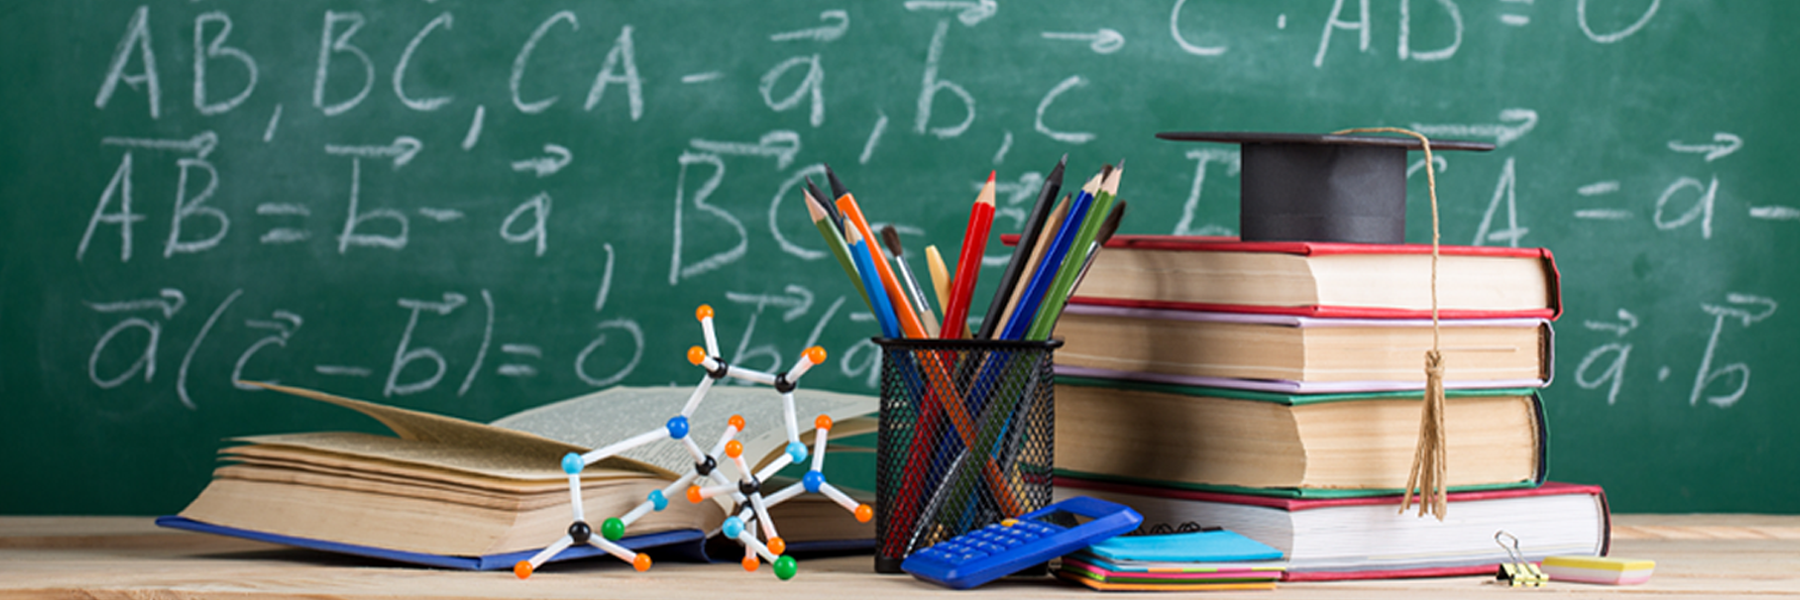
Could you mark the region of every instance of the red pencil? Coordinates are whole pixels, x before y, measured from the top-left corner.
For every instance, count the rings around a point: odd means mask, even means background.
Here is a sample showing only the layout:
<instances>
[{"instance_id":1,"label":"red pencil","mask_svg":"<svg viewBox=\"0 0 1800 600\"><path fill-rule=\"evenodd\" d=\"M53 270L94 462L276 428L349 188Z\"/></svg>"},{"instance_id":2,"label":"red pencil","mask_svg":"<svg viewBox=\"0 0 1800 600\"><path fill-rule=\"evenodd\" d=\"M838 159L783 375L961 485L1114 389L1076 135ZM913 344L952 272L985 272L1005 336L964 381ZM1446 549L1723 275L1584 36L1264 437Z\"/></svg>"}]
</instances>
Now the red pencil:
<instances>
[{"instance_id":1,"label":"red pencil","mask_svg":"<svg viewBox=\"0 0 1800 600\"><path fill-rule=\"evenodd\" d=\"M949 302L944 309L945 314L941 339L957 339L967 337L969 331L966 322L970 299L975 288L991 227L994 210L995 174L990 171L990 176L972 207Z\"/></svg>"}]
</instances>

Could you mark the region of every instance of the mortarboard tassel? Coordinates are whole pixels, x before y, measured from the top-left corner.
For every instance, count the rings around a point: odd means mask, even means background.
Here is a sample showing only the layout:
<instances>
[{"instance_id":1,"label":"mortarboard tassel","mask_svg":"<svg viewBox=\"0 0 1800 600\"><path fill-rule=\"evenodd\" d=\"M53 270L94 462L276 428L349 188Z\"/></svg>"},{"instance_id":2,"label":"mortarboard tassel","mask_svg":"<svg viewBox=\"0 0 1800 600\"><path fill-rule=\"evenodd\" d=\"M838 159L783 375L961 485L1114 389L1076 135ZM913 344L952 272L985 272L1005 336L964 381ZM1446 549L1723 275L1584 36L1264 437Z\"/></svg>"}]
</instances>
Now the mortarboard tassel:
<instances>
[{"instance_id":1,"label":"mortarboard tassel","mask_svg":"<svg viewBox=\"0 0 1800 600\"><path fill-rule=\"evenodd\" d=\"M1440 345L1437 285L1440 238L1439 210L1435 187L1435 174L1429 139L1417 132L1400 128L1383 127L1352 129L1334 132L1338 134L1379 132L1404 134L1419 139L1423 147L1430 196L1432 217L1431 304L1433 335L1432 349L1425 354L1426 388L1415 455L1400 511L1404 512L1412 506L1415 490L1419 495L1419 517L1429 513L1441 521L1447 516L1447 449L1445 423L1444 363Z\"/></svg>"}]
</instances>

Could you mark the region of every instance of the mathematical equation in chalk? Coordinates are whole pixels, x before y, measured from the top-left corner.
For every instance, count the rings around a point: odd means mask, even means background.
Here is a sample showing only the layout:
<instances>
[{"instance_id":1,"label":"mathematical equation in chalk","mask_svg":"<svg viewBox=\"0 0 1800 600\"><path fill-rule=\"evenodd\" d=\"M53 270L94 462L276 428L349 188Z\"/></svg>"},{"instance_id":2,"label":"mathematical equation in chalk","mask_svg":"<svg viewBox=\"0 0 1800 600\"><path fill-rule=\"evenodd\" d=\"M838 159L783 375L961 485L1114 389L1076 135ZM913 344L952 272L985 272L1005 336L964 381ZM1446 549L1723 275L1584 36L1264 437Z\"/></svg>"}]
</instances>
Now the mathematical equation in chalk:
<instances>
[{"instance_id":1,"label":"mathematical equation in chalk","mask_svg":"<svg viewBox=\"0 0 1800 600\"><path fill-rule=\"evenodd\" d=\"M459 147L467 153L482 140L488 106L457 114L458 94L408 91L443 88L443 82L423 80L459 39L455 11L445 10L420 24L391 22L357 11L323 10L307 105L325 117L345 115L374 100L384 74L394 102L414 113L434 113L467 125ZM386 161L397 172L429 150L418 136L398 135L389 140L361 140L323 146L323 153L346 158L348 174L318 174L344 178L341 210L311 201L260 202L249 208L263 226L254 233L260 243L280 246L328 237L341 255L358 248L405 249L417 229L469 219L466 209L443 206L395 206L362 198L366 162ZM166 257L215 249L245 217L213 202L222 175L209 158L222 136L209 130L186 139L111 136L100 145L125 149L104 186L74 254L85 261L99 237L116 235L120 262L131 260L134 224L149 216L133 206L133 172L143 166L133 150L173 151L179 178L161 254ZM670 284L739 260L747 254L743 219L706 202L725 176L724 156L772 157L777 171L787 170L801 150L801 136L793 130L774 130L751 142L694 138L678 159ZM1398 3L1398 14L1372 14L1370 0L1338 0L1313 15L1275 11L1267 21L1278 31L1313 23L1319 32L1313 67L1324 67L1329 53L1353 33L1356 52L1368 53L1377 20L1392 17L1399 60L1442 61L1456 56L1468 24L1457 0ZM944 72L953 20L973 29L1000 14L996 0L909 0L901 6L911 14L939 19L926 46L911 133L943 139L962 137L977 119L980 95ZM774 113L803 110L812 129L825 123L829 46L864 24L844 8L795 15L790 25L767 33L768 44L801 50L761 73L757 90L764 105ZM307 42L231 37L237 22L227 10L208 10L192 18L192 103L195 113L210 117L253 108L270 44L296 46ZM655 107L647 104L646 86L673 86L675 93L737 75L716 69L673 74L649 72L640 63L655 63L632 23L624 23L595 62L580 111L624 109L634 124ZM130 12L95 93L94 106L104 112L123 94L140 94L152 121L166 114L162 81L170 67L156 58L156 40L179 36L153 30L152 9L146 4ZM539 47L555 36L583 35L581 15L562 9L542 18L528 34L521 30L505 86L512 108L525 115L545 113L564 99L554 78L534 79L531 73L561 59L540 54ZM1230 56L1231 44L1217 40L1219 27L1243 27L1241 10L1227 24L1208 16L1223 11L1207 3L1176 0L1167 14L1168 39L1145 43L1170 44L1199 61ZM518 194L498 226L498 237L543 256L548 249L554 198L543 192ZM1509 156L1473 243L1517 243L1529 231L1518 223L1513 162ZM1612 44L1638 33L1656 17L1661 0L1636 9L1591 15L1586 0L1573 5L1576 26L1591 43ZM1093 101L1076 92L1092 82L1072 73L1037 96L1030 130L1064 144L1085 144L1099 134L1054 126L1057 103ZM1191 193L1171 234L1227 234L1230 228L1194 222L1208 163L1237 168L1235 152L1196 149L1187 155L1198 163ZM711 230L738 239L730 248L689 262L683 259L681 210L688 206L723 223ZM1495 125L1414 125L1429 135L1466 134L1495 137L1502 146L1533 128L1538 116L1531 109L1506 109ZM546 178L565 170L577 159L566 144L544 143L540 155L499 158L496 167ZM1042 44L1084 43L1099 55L1115 54L1128 42L1117 29L1102 27L1095 32L1052 30L1038 32ZM791 241L772 224L782 201L803 178L823 171L815 163L793 173L780 187L770 207L771 235L783 252L809 260L823 259L825 251ZM1531 27L1540 7L1530 0L1508 0L1479 9L1503 27ZM865 165L876 157L890 117L880 109L857 159ZM266 145L277 139L286 102L272 103L259 139ZM1448 31L1449 41L1437 48L1414 48L1415 20L1421 30ZM343 215L330 229L299 225L321 210ZM1800 218L1800 211L1780 206L1753 208L1758 218ZM1676 226L1711 214L1699 209L1710 196L1667 223ZM1015 138L1011 128L1003 132L992 162L1002 163ZM710 171L690 195L683 187L691 169ZM1691 187L1712 190L1684 178L1666 192L1657 212L1675 192ZM392 55L382 44L400 47L391 71L375 57ZM414 32L402 43L373 37L401 30ZM1000 214L1022 220L1022 209L1009 205ZM904 234L923 231L899 223ZM1506 223L1495 221L1502 207Z\"/></svg>"},{"instance_id":2,"label":"mathematical equation in chalk","mask_svg":"<svg viewBox=\"0 0 1800 600\"><path fill-rule=\"evenodd\" d=\"M443 389L465 396L480 377L533 378L544 369L567 369L584 384L600 389L624 381L642 365L652 341L637 319L629 317L600 318L552 333L513 334L496 328L501 307L492 290L446 291L436 298L396 298L391 318L400 325L397 337L386 339L308 339L305 325L310 317L282 307L247 316L238 306L248 292L240 287L223 296L204 316L189 308L187 293L175 288L162 288L155 296L83 303L111 324L93 341L86 365L88 380L98 389L112 389L131 383L172 385L181 404L192 410L201 407L190 388L261 390L250 381L273 383L297 376L381 380L383 397L405 396ZM778 295L727 291L720 306L735 314L749 313L734 344L722 348L730 362L778 373L803 349L817 345L829 326L847 320L864 329L874 320L870 313L845 310L846 296L837 296L822 307L809 289L789 283ZM879 349L865 337L833 352L839 374L873 388L879 379ZM312 342L334 348L393 348L371 363L320 362L300 366L278 355ZM479 342L467 348L454 348L424 340L468 325L471 320L480 322ZM758 338L759 321L775 317L786 334L772 337L804 340L792 347ZM185 349L163 348L164 330L177 328L193 332ZM255 339L224 350L207 348L208 342L235 327L234 340ZM569 357L546 356L544 341L530 336L553 337L557 346L580 347ZM170 363L165 354L181 352L172 383L166 374L159 383L157 365ZM226 356L222 365L195 365L197 356ZM682 360L686 347L669 347L665 353L671 361ZM803 328L807 337L794 337Z\"/></svg>"},{"instance_id":3,"label":"mathematical equation in chalk","mask_svg":"<svg viewBox=\"0 0 1800 600\"><path fill-rule=\"evenodd\" d=\"M1733 353L1723 341L1727 332L1751 329L1777 312L1778 304L1774 299L1747 294L1728 293L1721 303L1701 303L1694 315L1698 320L1710 316L1712 324L1704 346L1699 352L1698 361L1686 398L1689 406L1696 406L1703 402L1721 408L1730 408L1742 399L1749 390L1752 372L1750 365L1743 361L1725 363ZM1630 336L1643 325L1641 317L1621 307L1616 314L1616 321L1584 320L1581 325L1588 330L1613 334L1615 340L1590 349L1583 357L1574 374L1575 383L1585 390L1605 389L1607 405L1617 405L1623 384L1626 380L1634 346ZM1676 371L1669 364L1656 367L1654 378L1660 384L1670 382ZM1686 384L1687 379L1677 379L1676 384Z\"/></svg>"},{"instance_id":4,"label":"mathematical equation in chalk","mask_svg":"<svg viewBox=\"0 0 1800 600\"><path fill-rule=\"evenodd\" d=\"M1714 170L1714 162L1732 156L1745 146L1742 136L1727 132L1715 132L1708 141L1672 139L1666 145L1671 157L1686 159L1681 163L1692 172L1675 177L1658 191L1628 189L1618 179L1605 179L1581 185L1575 191L1581 202L1571 215L1577 219L1607 223L1622 228L1634 226L1647 216L1656 230L1667 232L1687 230L1696 231L1702 240L1711 240L1714 235L1714 218L1720 204L1721 179ZM1800 221L1800 207L1781 204L1753 204L1742 207L1747 217L1758 221Z\"/></svg>"}]
</instances>

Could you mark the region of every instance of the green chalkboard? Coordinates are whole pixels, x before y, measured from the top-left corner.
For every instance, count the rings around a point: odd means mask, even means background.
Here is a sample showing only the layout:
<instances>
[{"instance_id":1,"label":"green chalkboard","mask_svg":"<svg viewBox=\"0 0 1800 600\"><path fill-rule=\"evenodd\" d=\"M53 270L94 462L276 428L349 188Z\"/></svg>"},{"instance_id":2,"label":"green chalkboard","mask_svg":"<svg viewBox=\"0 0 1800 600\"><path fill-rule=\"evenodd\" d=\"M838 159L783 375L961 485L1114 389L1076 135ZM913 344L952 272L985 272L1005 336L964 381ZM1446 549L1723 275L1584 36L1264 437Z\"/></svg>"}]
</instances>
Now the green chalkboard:
<instances>
[{"instance_id":1,"label":"green chalkboard","mask_svg":"<svg viewBox=\"0 0 1800 600\"><path fill-rule=\"evenodd\" d=\"M1016 232L1042 175L1066 152L1076 178L1126 158L1124 233L1235 233L1238 155L1230 147L1160 142L1152 134L1170 130L1324 131L1379 124L1498 144L1496 152L1448 156L1439 173L1446 243L1551 247L1565 276L1555 381L1547 392L1552 479L1604 484L1617 511L1800 511L1799 371L1794 302L1800 301L1800 200L1795 199L1800 4L1788 2L1370 0L1027 2L1008 0L513 2L436 1L134 2L69 0L8 3L0 13L0 383L1 513L170 513L205 485L220 439L233 435L373 425L337 409L234 386L234 378L269 380L482 420L616 383L690 385L701 376L683 357L700 340L693 309L711 303L728 358L761 368L783 368L815 342L831 355L804 385L873 394L876 328L807 219L796 183L832 164L875 221L896 224L913 261L934 243L953 259L975 190L992 169L1001 181L996 232ZM1409 240L1430 239L1422 173L1413 174ZM994 242L978 299L990 293L1005 251Z\"/></svg>"}]
</instances>

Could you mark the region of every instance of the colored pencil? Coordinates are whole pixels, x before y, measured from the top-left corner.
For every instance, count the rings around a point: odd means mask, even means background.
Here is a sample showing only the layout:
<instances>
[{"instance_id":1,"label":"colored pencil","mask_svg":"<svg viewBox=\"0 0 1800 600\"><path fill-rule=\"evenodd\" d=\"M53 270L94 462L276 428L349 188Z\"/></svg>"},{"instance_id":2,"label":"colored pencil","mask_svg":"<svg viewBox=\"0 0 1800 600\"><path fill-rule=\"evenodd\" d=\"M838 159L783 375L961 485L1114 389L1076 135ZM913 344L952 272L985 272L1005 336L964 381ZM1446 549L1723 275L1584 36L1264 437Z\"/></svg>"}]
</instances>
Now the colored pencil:
<instances>
[{"instance_id":1,"label":"colored pencil","mask_svg":"<svg viewBox=\"0 0 1800 600\"><path fill-rule=\"evenodd\" d=\"M1125 211L1126 202L1120 199L1113 207L1102 226L1101 231L1091 246L1088 254L1076 278L1074 290L1078 290L1079 286L1093 264L1099 252L1115 233ZM1052 321L1052 332L1056 322L1060 319L1061 309Z\"/></svg>"},{"instance_id":2,"label":"colored pencil","mask_svg":"<svg viewBox=\"0 0 1800 600\"><path fill-rule=\"evenodd\" d=\"M804 199L814 224L826 241L827 245L869 308L873 311L873 306L865 289L860 275L839 228L830 223L830 217L825 210L826 205L823 200L808 193Z\"/></svg>"},{"instance_id":3,"label":"colored pencil","mask_svg":"<svg viewBox=\"0 0 1800 600\"><path fill-rule=\"evenodd\" d=\"M876 270L870 250L858 230L850 229L847 233L847 245L858 266L859 273L871 304L871 309L874 313L884 337L895 338L900 337L901 331L897 324L892 306L880 283L874 276Z\"/></svg>"},{"instance_id":4,"label":"colored pencil","mask_svg":"<svg viewBox=\"0 0 1800 600\"><path fill-rule=\"evenodd\" d=\"M1047 340L1056 320L1073 289L1075 280L1080 271L1092 244L1116 197L1116 191L1122 170L1108 165L1103 169L1101 186L1094 199L1093 205L1083 221L1071 246L1067 248L1068 255L1059 268L1056 277L1042 299L1024 339L1032 341Z\"/></svg>"},{"instance_id":5,"label":"colored pencil","mask_svg":"<svg viewBox=\"0 0 1800 600\"><path fill-rule=\"evenodd\" d=\"M827 196L820 190L808 176L805 180L807 192L820 203L828 216L832 225L837 229L841 238L844 228L842 216L835 207L832 202L833 197Z\"/></svg>"},{"instance_id":6,"label":"colored pencil","mask_svg":"<svg viewBox=\"0 0 1800 600\"><path fill-rule=\"evenodd\" d=\"M918 281L904 259L903 249L897 230L891 225L884 225L880 233L884 246L891 252L901 278L909 293L927 337L936 337L940 331L937 319L921 289Z\"/></svg>"},{"instance_id":7,"label":"colored pencil","mask_svg":"<svg viewBox=\"0 0 1800 600\"><path fill-rule=\"evenodd\" d=\"M1094 200L1093 194L1098 190L1100 179L1097 175L1083 187L1071 204L1067 217L1063 220L1045 252L1006 324L1000 339L1013 340L1023 340L1036 316L1040 305L1065 260L1077 234Z\"/></svg>"},{"instance_id":8,"label":"colored pencil","mask_svg":"<svg viewBox=\"0 0 1800 600\"><path fill-rule=\"evenodd\" d=\"M950 300L944 310L944 321L941 338L956 339L968 337L967 318L969 303L979 276L982 260L988 240L994 211L995 173L990 171L990 176L971 208L956 274L953 280Z\"/></svg>"},{"instance_id":9,"label":"colored pencil","mask_svg":"<svg viewBox=\"0 0 1800 600\"><path fill-rule=\"evenodd\" d=\"M992 339L1003 319L1002 314L1009 304L1014 290L1033 252L1038 235L1054 208L1056 197L1060 191L1068 154L1064 154L1044 181L1037 199L1025 221L1020 237L975 337L979 339Z\"/></svg>"},{"instance_id":10,"label":"colored pencil","mask_svg":"<svg viewBox=\"0 0 1800 600\"><path fill-rule=\"evenodd\" d=\"M1077 289L1094 262L1099 252L1116 232L1128 204L1123 200L1118 200L1114 205L1103 223L1099 234L1091 246L1080 272L1077 277L1075 290Z\"/></svg>"},{"instance_id":11,"label":"colored pencil","mask_svg":"<svg viewBox=\"0 0 1800 600\"><path fill-rule=\"evenodd\" d=\"M872 259L872 265L880 288L886 291L886 297L905 337L914 338L926 338L923 327L892 270L888 265L885 254L878 245L870 243L865 246ZM846 239L851 228L856 229L862 239L869 240L875 239L872 231L860 208L852 195L845 190L835 201L845 220ZM835 194L843 188L842 184L827 166L827 176ZM870 290L871 301L876 294Z\"/></svg>"},{"instance_id":12,"label":"colored pencil","mask_svg":"<svg viewBox=\"0 0 1800 600\"><path fill-rule=\"evenodd\" d=\"M928 245L925 250L926 257L940 311L948 303L951 287L951 281L948 269L940 253L935 245Z\"/></svg>"},{"instance_id":13,"label":"colored pencil","mask_svg":"<svg viewBox=\"0 0 1800 600\"><path fill-rule=\"evenodd\" d=\"M996 332L1004 331L1012 316L1018 303L1030 281L1030 275L1035 273L1044 253L1048 248L1049 242L1060 228L1060 224L1066 217L1072 202L1072 196L1066 194L1046 220L1044 227L1040 229L1033 245L1033 250L1009 298L1000 320L996 325Z\"/></svg>"}]
</instances>

